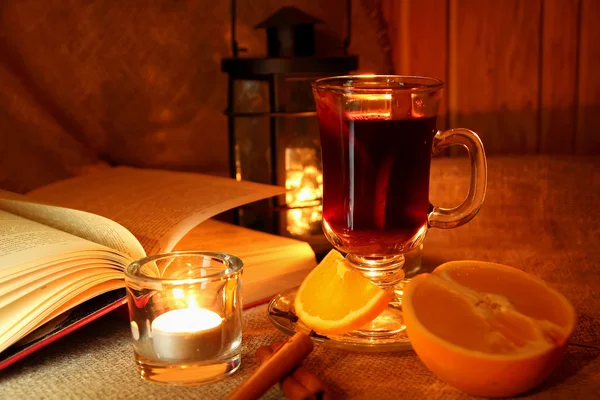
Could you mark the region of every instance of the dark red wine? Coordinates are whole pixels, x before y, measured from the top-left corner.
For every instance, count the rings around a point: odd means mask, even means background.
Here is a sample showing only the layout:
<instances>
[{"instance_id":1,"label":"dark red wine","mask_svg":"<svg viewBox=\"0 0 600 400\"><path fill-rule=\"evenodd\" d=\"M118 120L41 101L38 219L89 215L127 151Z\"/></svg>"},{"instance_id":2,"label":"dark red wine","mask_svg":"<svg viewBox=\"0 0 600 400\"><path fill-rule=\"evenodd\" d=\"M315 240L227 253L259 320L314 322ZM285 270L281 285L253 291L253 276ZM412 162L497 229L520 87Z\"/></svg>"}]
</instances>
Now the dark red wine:
<instances>
[{"instance_id":1,"label":"dark red wine","mask_svg":"<svg viewBox=\"0 0 600 400\"><path fill-rule=\"evenodd\" d=\"M397 254L405 243L415 236L426 224L429 205L429 182L432 141L436 131L436 117L391 120L376 116L336 117L330 113L319 112L324 182L323 215L326 230L338 249L360 255L386 255Z\"/></svg>"}]
</instances>

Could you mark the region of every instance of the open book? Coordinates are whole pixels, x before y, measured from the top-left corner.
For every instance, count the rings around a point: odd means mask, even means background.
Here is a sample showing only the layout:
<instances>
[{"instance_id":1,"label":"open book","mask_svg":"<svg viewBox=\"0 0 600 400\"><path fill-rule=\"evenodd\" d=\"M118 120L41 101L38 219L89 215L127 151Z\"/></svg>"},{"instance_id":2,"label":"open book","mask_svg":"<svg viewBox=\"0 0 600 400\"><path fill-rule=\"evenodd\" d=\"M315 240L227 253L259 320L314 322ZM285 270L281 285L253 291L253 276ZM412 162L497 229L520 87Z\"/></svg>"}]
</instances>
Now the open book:
<instances>
[{"instance_id":1,"label":"open book","mask_svg":"<svg viewBox=\"0 0 600 400\"><path fill-rule=\"evenodd\" d=\"M0 370L4 353L12 351L9 347L48 322L57 320L68 311L83 303L107 296L110 305L124 302L124 268L133 260L149 255L176 250L201 250L227 252L240 257L244 261L243 286L244 303L249 304L264 300L280 291L297 285L315 264L315 255L307 243L251 230L213 220L205 221L211 217L234 207L282 193L282 188L198 174L119 167L55 183L32 192L27 197L0 190ZM101 306L109 309L105 299Z\"/></svg>"}]
</instances>

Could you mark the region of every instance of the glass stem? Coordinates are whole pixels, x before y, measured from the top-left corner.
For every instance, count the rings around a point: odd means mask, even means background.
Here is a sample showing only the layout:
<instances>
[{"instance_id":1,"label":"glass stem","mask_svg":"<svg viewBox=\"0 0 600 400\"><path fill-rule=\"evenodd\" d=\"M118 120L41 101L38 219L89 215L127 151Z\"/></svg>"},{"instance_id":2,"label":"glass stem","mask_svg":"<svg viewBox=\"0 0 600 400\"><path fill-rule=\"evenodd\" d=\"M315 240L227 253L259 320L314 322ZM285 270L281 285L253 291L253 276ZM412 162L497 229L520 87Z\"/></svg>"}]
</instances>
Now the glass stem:
<instances>
[{"instance_id":1,"label":"glass stem","mask_svg":"<svg viewBox=\"0 0 600 400\"><path fill-rule=\"evenodd\" d=\"M383 257L360 256L351 254L347 254L346 258L349 262L351 266L360 272L366 277L381 288L386 289L392 288L399 285L404 278L405 274L403 268L405 259L403 254L393 256Z\"/></svg>"}]
</instances>

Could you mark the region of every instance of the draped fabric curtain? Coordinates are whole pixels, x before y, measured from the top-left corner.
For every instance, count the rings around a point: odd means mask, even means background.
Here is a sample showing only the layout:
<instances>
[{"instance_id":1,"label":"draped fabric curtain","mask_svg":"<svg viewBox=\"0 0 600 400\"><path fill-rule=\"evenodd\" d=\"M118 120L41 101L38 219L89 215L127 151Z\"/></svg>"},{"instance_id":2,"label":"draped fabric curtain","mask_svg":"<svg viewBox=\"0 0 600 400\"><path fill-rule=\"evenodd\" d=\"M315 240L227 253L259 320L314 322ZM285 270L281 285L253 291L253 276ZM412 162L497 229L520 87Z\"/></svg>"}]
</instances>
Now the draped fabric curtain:
<instances>
[{"instance_id":1,"label":"draped fabric curtain","mask_svg":"<svg viewBox=\"0 0 600 400\"><path fill-rule=\"evenodd\" d=\"M122 164L145 167L198 171L226 175L228 167L226 121L223 114L226 104L226 75L220 72L221 58L230 56L229 3L204 0L135 2L91 2L83 0L23 0L4 3L0 19L0 130L0 188L23 192L56 180L110 166ZM249 50L244 56L264 56L266 39L263 31L254 30L254 26L282 6L293 5L324 20L321 38L339 42L345 32L345 0L322 2L318 0L239 0L237 29L239 44ZM367 72L389 72L391 63L385 34L381 0L361 0L353 2L353 30L351 52L360 55L361 70Z\"/></svg>"}]
</instances>

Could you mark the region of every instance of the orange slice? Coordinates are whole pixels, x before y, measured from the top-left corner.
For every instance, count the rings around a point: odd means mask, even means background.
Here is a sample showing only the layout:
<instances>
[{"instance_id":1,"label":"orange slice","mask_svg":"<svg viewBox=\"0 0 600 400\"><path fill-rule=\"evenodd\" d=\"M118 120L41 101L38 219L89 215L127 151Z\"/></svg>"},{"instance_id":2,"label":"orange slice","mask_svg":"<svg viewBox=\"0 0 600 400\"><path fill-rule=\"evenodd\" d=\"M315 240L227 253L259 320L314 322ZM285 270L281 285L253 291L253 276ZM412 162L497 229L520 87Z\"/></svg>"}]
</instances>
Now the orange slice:
<instances>
[{"instance_id":1,"label":"orange slice","mask_svg":"<svg viewBox=\"0 0 600 400\"><path fill-rule=\"evenodd\" d=\"M432 274L423 274L412 279L405 288L403 299L403 311L409 339L415 351L428 368L445 382L471 395L490 397L513 396L531 389L544 380L559 363L576 324L576 315L573 307L565 297L538 278L514 268L492 263L473 261L457 261L444 264L435 269Z\"/></svg>"},{"instance_id":2,"label":"orange slice","mask_svg":"<svg viewBox=\"0 0 600 400\"><path fill-rule=\"evenodd\" d=\"M331 250L316 268L312 270L302 283L297 292L294 305L296 314L302 322L318 333L330 335L345 333L359 328L376 318L387 306L392 297L392 293L384 290L374 284L360 273L349 266L347 261L337 250Z\"/></svg>"}]
</instances>

